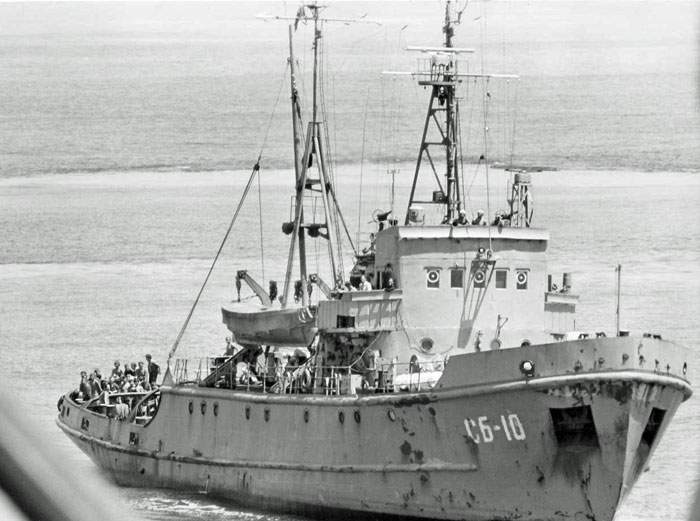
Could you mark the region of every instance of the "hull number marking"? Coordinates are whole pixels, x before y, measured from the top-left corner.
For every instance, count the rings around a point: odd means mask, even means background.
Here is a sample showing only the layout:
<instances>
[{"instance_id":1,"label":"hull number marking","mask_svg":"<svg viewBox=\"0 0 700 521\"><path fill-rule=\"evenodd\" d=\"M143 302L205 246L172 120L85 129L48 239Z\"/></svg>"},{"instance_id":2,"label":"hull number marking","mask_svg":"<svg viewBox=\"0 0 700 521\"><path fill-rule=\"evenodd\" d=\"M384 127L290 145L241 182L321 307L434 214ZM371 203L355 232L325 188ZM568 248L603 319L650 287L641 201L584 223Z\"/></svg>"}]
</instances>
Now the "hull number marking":
<instances>
[{"instance_id":1,"label":"hull number marking","mask_svg":"<svg viewBox=\"0 0 700 521\"><path fill-rule=\"evenodd\" d=\"M526 435L522 424L517 414L499 415L495 423L490 423L488 416L481 416L475 419L470 418L464 419L464 424L468 436L476 443L490 443L494 441L495 433L502 432L507 441L520 441L526 439Z\"/></svg>"}]
</instances>

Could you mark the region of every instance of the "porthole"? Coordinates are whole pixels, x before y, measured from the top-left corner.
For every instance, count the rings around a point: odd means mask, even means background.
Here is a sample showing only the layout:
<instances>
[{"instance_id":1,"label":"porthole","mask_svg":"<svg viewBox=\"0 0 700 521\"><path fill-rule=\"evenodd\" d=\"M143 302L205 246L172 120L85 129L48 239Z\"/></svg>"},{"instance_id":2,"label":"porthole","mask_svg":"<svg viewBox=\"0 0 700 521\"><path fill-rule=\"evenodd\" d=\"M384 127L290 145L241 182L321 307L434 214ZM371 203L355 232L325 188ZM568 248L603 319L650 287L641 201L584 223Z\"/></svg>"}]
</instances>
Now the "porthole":
<instances>
[{"instance_id":1,"label":"porthole","mask_svg":"<svg viewBox=\"0 0 700 521\"><path fill-rule=\"evenodd\" d=\"M188 409L190 414L194 413L193 412L193 403L191 400L188 405Z\"/></svg>"},{"instance_id":2,"label":"porthole","mask_svg":"<svg viewBox=\"0 0 700 521\"><path fill-rule=\"evenodd\" d=\"M339 411L338 415L338 419L341 424L344 423L345 416L343 411Z\"/></svg>"},{"instance_id":3,"label":"porthole","mask_svg":"<svg viewBox=\"0 0 700 521\"><path fill-rule=\"evenodd\" d=\"M396 420L396 414L394 410L395 409L388 409L387 411L387 415L388 417L392 422Z\"/></svg>"},{"instance_id":4,"label":"porthole","mask_svg":"<svg viewBox=\"0 0 700 521\"><path fill-rule=\"evenodd\" d=\"M304 411L303 418L305 423L308 423L310 414L308 409L307 409L305 410Z\"/></svg>"},{"instance_id":5,"label":"porthole","mask_svg":"<svg viewBox=\"0 0 700 521\"><path fill-rule=\"evenodd\" d=\"M353 414L354 418L357 423L360 423L361 421L361 415L359 410L355 410Z\"/></svg>"},{"instance_id":6,"label":"porthole","mask_svg":"<svg viewBox=\"0 0 700 521\"><path fill-rule=\"evenodd\" d=\"M534 376L535 372L535 365L533 361L529 360L524 360L519 363L519 368L522 374L528 377Z\"/></svg>"},{"instance_id":7,"label":"porthole","mask_svg":"<svg viewBox=\"0 0 700 521\"><path fill-rule=\"evenodd\" d=\"M250 419L251 409L250 411L250 406L246 406L245 409L245 416L248 421Z\"/></svg>"},{"instance_id":8,"label":"porthole","mask_svg":"<svg viewBox=\"0 0 700 521\"><path fill-rule=\"evenodd\" d=\"M268 422L270 417L270 409L267 409L267 407L264 411L264 418L266 422Z\"/></svg>"},{"instance_id":9,"label":"porthole","mask_svg":"<svg viewBox=\"0 0 700 521\"><path fill-rule=\"evenodd\" d=\"M200 405L201 414L204 415L206 411L206 402L202 401Z\"/></svg>"},{"instance_id":10,"label":"porthole","mask_svg":"<svg viewBox=\"0 0 700 521\"><path fill-rule=\"evenodd\" d=\"M216 416L218 416L218 412L219 406L218 402L215 402L213 405L213 414Z\"/></svg>"},{"instance_id":11,"label":"porthole","mask_svg":"<svg viewBox=\"0 0 700 521\"><path fill-rule=\"evenodd\" d=\"M434 343L433 339L429 337L425 337L420 340L420 347L425 353L433 349Z\"/></svg>"},{"instance_id":12,"label":"porthole","mask_svg":"<svg viewBox=\"0 0 700 521\"><path fill-rule=\"evenodd\" d=\"M66 417L70 416L70 408L68 408L66 412ZM684 373L685 375L685 372Z\"/></svg>"}]
</instances>

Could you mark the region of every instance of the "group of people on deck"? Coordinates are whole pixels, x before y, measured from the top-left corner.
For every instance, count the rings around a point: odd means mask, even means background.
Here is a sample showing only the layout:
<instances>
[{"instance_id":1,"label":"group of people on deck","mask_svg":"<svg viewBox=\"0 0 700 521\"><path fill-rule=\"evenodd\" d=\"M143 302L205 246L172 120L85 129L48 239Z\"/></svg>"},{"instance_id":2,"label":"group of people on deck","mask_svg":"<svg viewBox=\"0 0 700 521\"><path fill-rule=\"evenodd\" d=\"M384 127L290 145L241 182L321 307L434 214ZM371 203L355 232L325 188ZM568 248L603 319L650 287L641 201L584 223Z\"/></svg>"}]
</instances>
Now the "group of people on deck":
<instances>
[{"instance_id":1,"label":"group of people on deck","mask_svg":"<svg viewBox=\"0 0 700 521\"><path fill-rule=\"evenodd\" d=\"M117 359L109 375L103 375L98 368L88 375L87 371L80 371L81 378L79 386L75 393L75 397L84 401L90 400L99 397L103 392L112 393L144 392L155 389L160 370L159 365L152 361L151 354L146 354L145 361L134 362L121 364Z\"/></svg>"},{"instance_id":2,"label":"group of people on deck","mask_svg":"<svg viewBox=\"0 0 700 521\"><path fill-rule=\"evenodd\" d=\"M466 226L485 226L489 224L486 218L483 210L478 210L475 218L469 220L464 210L460 210L456 218L452 220L452 226L459 226L461 225ZM500 211L495 213L494 219L491 223L492 226L508 226L513 216L512 211L511 213ZM442 224L449 224L446 217Z\"/></svg>"}]
</instances>

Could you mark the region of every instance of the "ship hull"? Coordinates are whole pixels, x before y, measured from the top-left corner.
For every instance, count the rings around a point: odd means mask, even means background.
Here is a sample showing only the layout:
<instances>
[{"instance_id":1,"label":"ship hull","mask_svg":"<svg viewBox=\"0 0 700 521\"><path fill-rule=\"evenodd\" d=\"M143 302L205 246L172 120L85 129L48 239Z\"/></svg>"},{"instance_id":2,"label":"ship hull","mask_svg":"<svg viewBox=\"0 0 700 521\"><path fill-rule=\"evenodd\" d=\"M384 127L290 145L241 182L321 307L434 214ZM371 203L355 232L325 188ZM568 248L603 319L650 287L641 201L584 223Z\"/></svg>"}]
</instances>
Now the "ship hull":
<instances>
[{"instance_id":1,"label":"ship hull","mask_svg":"<svg viewBox=\"0 0 700 521\"><path fill-rule=\"evenodd\" d=\"M568 372L561 368L536 377L447 386L425 392L347 397L265 395L189 387L163 388L159 412L146 427L100 417L67 400L57 423L76 444L121 485L171 488L201 492L255 506L310 515L329 515L338 512L438 519L609 520L643 468L680 403L691 393L684 378L632 368ZM516 364L537 352L537 347L527 350L505 350L488 354L506 364ZM577 354L580 342L561 343L559 363ZM659 352L680 368L681 360L673 349ZM562 423L560 411L586 411ZM595 342L597 355L604 350L605 342Z\"/></svg>"}]
</instances>

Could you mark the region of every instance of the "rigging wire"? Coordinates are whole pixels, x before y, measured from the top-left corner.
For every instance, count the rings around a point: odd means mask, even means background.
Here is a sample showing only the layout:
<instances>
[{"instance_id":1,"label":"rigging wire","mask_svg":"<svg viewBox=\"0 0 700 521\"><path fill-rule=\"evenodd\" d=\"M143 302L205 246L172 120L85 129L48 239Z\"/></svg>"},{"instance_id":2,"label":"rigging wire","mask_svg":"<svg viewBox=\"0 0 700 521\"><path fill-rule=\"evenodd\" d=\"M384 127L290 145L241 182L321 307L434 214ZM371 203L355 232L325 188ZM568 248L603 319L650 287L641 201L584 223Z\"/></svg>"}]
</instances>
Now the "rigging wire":
<instances>
[{"instance_id":1,"label":"rigging wire","mask_svg":"<svg viewBox=\"0 0 700 521\"><path fill-rule=\"evenodd\" d=\"M357 256L357 250L353 242L351 234L339 205L336 193L335 184L335 177L333 173L332 165L335 161L331 151L331 145L327 131L325 135L326 145L326 149L329 155L328 163L331 175L331 181L332 185L331 196L335 205L339 219L335 219L336 236L339 242L339 255L341 255L340 262L341 273L343 272L342 249L342 237L340 231L340 225L342 224L347 239L353 254ZM322 105L321 109L323 117L327 120L328 111L326 107L325 94L325 90L323 86L324 81L321 81L321 101ZM321 72L323 80L325 77L324 66ZM327 61L325 53L321 57ZM334 98L331 98L332 103Z\"/></svg>"},{"instance_id":2,"label":"rigging wire","mask_svg":"<svg viewBox=\"0 0 700 521\"><path fill-rule=\"evenodd\" d=\"M263 222L262 198L261 181L261 177L260 173L257 177L258 199L259 221L260 249L261 270L262 274L262 281L264 284L265 278L265 262L264 245Z\"/></svg>"},{"instance_id":3,"label":"rigging wire","mask_svg":"<svg viewBox=\"0 0 700 521\"><path fill-rule=\"evenodd\" d=\"M258 190L259 222L260 248L262 279L263 283L265 279L265 265L263 219L262 192L261 185L261 175L258 174L257 186ZM282 91L287 77L287 72L291 65L287 62L284 73L282 76L271 114L270 115L259 154L259 160L262 156L263 150L266 146L270 131L281 96Z\"/></svg>"},{"instance_id":4,"label":"rigging wire","mask_svg":"<svg viewBox=\"0 0 700 521\"><path fill-rule=\"evenodd\" d=\"M260 163L269 135L278 103L281 95L282 87L286 78L288 63L280 83L280 87L264 135L259 153L238 205L230 222L223 239L212 262L202 285L188 313L168 354L167 362L168 367L174 354L177 349L186 330L219 258L228 239L257 173L259 178Z\"/></svg>"},{"instance_id":5,"label":"rigging wire","mask_svg":"<svg viewBox=\"0 0 700 521\"><path fill-rule=\"evenodd\" d=\"M483 91L482 95L483 115L484 151L484 163L486 182L487 224L491 218L490 197L489 166L488 145L489 137L488 120L489 86L489 80L487 76L482 82ZM486 24L486 14L483 2L481 5L481 29L480 33L481 45L481 74L485 74L485 39L487 27ZM492 240L491 227L489 224L488 229L489 250L492 250Z\"/></svg>"},{"instance_id":6,"label":"rigging wire","mask_svg":"<svg viewBox=\"0 0 700 521\"><path fill-rule=\"evenodd\" d=\"M466 211L466 207L465 180L465 174L463 153L462 134L461 113L459 110L459 104L457 104L457 114L456 121L458 145L459 145L458 153L459 165L461 187L458 187L461 191L462 210Z\"/></svg>"},{"instance_id":7,"label":"rigging wire","mask_svg":"<svg viewBox=\"0 0 700 521\"><path fill-rule=\"evenodd\" d=\"M334 162L334 155L331 148L329 121L326 99L326 91L325 87L326 79L326 70L327 54L325 51L326 44L324 39L317 40L318 50L321 57L318 67L318 75L319 101L321 118L324 123L324 130L323 135L318 138L323 139L326 155L324 161L330 181L331 188L330 193L336 208L336 218L332 219L332 223L337 241L337 260L340 275L344 277L343 248L343 243L340 231L340 225L338 217L343 220L335 194L336 190L335 175L333 166ZM329 255L332 255L331 243L329 239L328 245L329 249ZM348 236L351 244L352 244L352 239Z\"/></svg>"},{"instance_id":8,"label":"rigging wire","mask_svg":"<svg viewBox=\"0 0 700 521\"><path fill-rule=\"evenodd\" d=\"M363 122L362 137L361 157L359 177L358 213L357 218L356 242L358 249L360 246L361 221L362 211L362 199L363 179L365 156L366 134L367 113L369 101L370 89L368 86L365 102Z\"/></svg>"},{"instance_id":9,"label":"rigging wire","mask_svg":"<svg viewBox=\"0 0 700 521\"><path fill-rule=\"evenodd\" d=\"M477 161L474 168L474 172L471 179L466 191L466 196L470 203L471 204L470 194L480 169L481 163L481 159L477 157ZM474 118L473 116L476 103L476 96L477 92L476 89L477 81L476 77L473 81L474 87L474 95L470 99L470 108L469 112L468 121L472 121ZM471 125L467 125L467 135L466 142L469 143L470 137Z\"/></svg>"},{"instance_id":10,"label":"rigging wire","mask_svg":"<svg viewBox=\"0 0 700 521\"><path fill-rule=\"evenodd\" d=\"M170 362L188 326L197 305L206 286L228 238L236 221L248 193L256 176L260 169L260 165L261 153L253 168L233 217L229 224L227 230L215 256L205 278L205 279L185 320L168 354L167 364L170 365Z\"/></svg>"},{"instance_id":11,"label":"rigging wire","mask_svg":"<svg viewBox=\"0 0 700 521\"><path fill-rule=\"evenodd\" d=\"M518 113L518 105L519 87L519 83L516 83L514 98L513 116L511 135L510 165L513 166L515 144L516 128L516 124Z\"/></svg>"},{"instance_id":12,"label":"rigging wire","mask_svg":"<svg viewBox=\"0 0 700 521\"><path fill-rule=\"evenodd\" d=\"M374 185L379 186L381 182L380 172L381 168L380 164L385 156L384 128L386 120L386 104L385 102L387 93L386 82L389 81L384 74L380 78L380 91L379 98L381 102L379 117L379 135L377 141L375 142L377 150L376 155L379 159L374 169ZM384 28L384 37L380 55L382 57L381 66L381 70L386 70L387 56L387 51L389 38L388 27Z\"/></svg>"}]
</instances>

